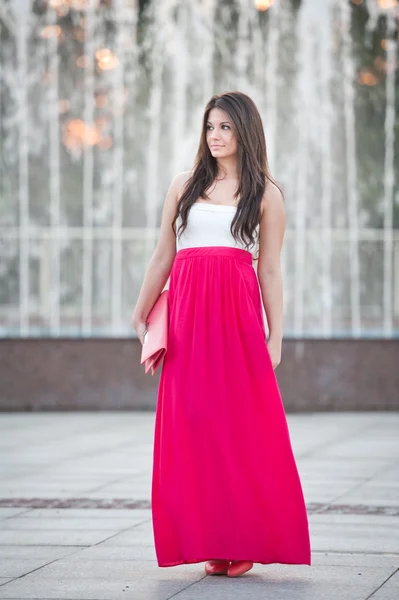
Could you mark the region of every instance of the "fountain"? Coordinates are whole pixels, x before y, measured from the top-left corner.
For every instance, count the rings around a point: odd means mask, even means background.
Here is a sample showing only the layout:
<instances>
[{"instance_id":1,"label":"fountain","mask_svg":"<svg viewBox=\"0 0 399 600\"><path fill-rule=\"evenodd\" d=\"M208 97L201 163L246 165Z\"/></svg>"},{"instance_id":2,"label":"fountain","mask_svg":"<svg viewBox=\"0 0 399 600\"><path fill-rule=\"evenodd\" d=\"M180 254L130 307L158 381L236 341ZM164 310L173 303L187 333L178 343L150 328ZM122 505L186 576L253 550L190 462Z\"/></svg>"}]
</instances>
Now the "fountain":
<instances>
[{"instance_id":1,"label":"fountain","mask_svg":"<svg viewBox=\"0 0 399 600\"><path fill-rule=\"evenodd\" d=\"M212 94L235 88L250 94L258 105L264 121L271 171L284 188L287 210L287 230L283 253L285 334L294 338L371 337L397 337L399 330L399 149L396 134L399 104L397 87L399 6L395 0L286 0L262 2L247 0L0 0L0 336L5 337L131 337L130 318L147 264L157 240L163 200L171 178L178 172L192 168L204 106Z\"/></svg>"}]
</instances>

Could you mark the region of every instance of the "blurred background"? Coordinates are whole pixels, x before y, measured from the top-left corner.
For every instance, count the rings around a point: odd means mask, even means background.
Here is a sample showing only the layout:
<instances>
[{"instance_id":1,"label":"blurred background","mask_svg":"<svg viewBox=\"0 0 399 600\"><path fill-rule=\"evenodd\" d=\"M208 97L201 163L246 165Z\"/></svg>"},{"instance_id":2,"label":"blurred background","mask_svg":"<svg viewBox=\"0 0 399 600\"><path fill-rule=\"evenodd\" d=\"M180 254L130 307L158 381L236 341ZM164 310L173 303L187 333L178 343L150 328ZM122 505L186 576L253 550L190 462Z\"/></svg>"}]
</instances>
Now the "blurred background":
<instances>
[{"instance_id":1,"label":"blurred background","mask_svg":"<svg viewBox=\"0 0 399 600\"><path fill-rule=\"evenodd\" d=\"M271 171L285 193L288 226L283 252L285 346L277 374L287 409L399 409L399 53L398 46L399 2L393 0L0 0L0 408L9 409L154 407L157 377L144 376L140 360L141 346L131 329L130 320L148 262L156 244L164 196L174 174L192 167L198 143L203 109L213 93L240 89L254 98L263 118Z\"/></svg>"}]
</instances>

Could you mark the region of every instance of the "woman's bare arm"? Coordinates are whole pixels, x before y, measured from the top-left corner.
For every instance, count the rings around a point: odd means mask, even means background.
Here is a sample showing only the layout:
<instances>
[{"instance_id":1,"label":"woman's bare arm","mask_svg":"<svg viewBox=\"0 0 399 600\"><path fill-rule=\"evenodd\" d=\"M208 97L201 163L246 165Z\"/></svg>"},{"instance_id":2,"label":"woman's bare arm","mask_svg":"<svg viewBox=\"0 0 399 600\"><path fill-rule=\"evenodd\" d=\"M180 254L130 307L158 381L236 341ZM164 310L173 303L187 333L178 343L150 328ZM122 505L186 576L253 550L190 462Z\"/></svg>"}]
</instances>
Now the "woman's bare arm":
<instances>
[{"instance_id":1,"label":"woman's bare arm","mask_svg":"<svg viewBox=\"0 0 399 600\"><path fill-rule=\"evenodd\" d=\"M190 174L188 171L175 176L170 185L164 203L161 221L159 238L155 249L149 262L134 310L132 320L133 326L142 342L142 335L145 330L145 325L148 315L165 285L168 279L174 260L176 252L176 237L172 227L172 222L176 213L177 203L184 185Z\"/></svg>"},{"instance_id":2,"label":"woman's bare arm","mask_svg":"<svg viewBox=\"0 0 399 600\"><path fill-rule=\"evenodd\" d=\"M283 333L283 290L280 257L286 223L286 214L283 197L280 191L274 184L270 183L262 201L262 214L259 233L259 257L257 271L263 303L267 319L269 331L268 348L274 368L281 361L281 348Z\"/></svg>"}]
</instances>

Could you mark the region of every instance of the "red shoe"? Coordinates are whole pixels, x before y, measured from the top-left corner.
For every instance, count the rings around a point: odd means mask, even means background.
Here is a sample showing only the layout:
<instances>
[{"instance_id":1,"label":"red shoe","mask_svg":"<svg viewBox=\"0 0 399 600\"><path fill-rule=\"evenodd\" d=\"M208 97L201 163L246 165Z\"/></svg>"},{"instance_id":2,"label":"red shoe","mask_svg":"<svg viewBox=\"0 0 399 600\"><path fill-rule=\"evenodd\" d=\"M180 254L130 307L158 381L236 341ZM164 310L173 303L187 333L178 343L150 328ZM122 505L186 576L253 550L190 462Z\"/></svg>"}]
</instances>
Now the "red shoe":
<instances>
[{"instance_id":1,"label":"red shoe","mask_svg":"<svg viewBox=\"0 0 399 600\"><path fill-rule=\"evenodd\" d=\"M210 560L205 563L205 571L207 575L226 575L231 561L225 560L226 561L218 560Z\"/></svg>"},{"instance_id":2,"label":"red shoe","mask_svg":"<svg viewBox=\"0 0 399 600\"><path fill-rule=\"evenodd\" d=\"M228 569L227 574L230 577L235 577L241 575L250 570L253 566L253 561L249 561L244 560L240 561L231 561L231 565Z\"/></svg>"}]
</instances>

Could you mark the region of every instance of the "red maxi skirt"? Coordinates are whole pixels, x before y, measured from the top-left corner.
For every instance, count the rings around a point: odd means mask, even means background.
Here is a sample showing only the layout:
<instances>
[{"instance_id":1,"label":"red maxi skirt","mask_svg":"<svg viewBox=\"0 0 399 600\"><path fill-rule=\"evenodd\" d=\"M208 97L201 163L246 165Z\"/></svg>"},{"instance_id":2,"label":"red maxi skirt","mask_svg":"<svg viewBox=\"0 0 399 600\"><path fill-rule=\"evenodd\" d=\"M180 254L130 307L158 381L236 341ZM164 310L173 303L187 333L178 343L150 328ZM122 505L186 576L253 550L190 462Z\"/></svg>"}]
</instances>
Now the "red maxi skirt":
<instances>
[{"instance_id":1,"label":"red maxi skirt","mask_svg":"<svg viewBox=\"0 0 399 600\"><path fill-rule=\"evenodd\" d=\"M253 266L251 253L243 249L224 246L183 248L176 253L169 280L169 327L168 350L163 362L159 385L155 421L152 484L152 523L158 566L165 567L214 559L249 560L259 563L311 564L308 522L302 489L292 449L284 409L267 347L258 280Z\"/></svg>"}]
</instances>

